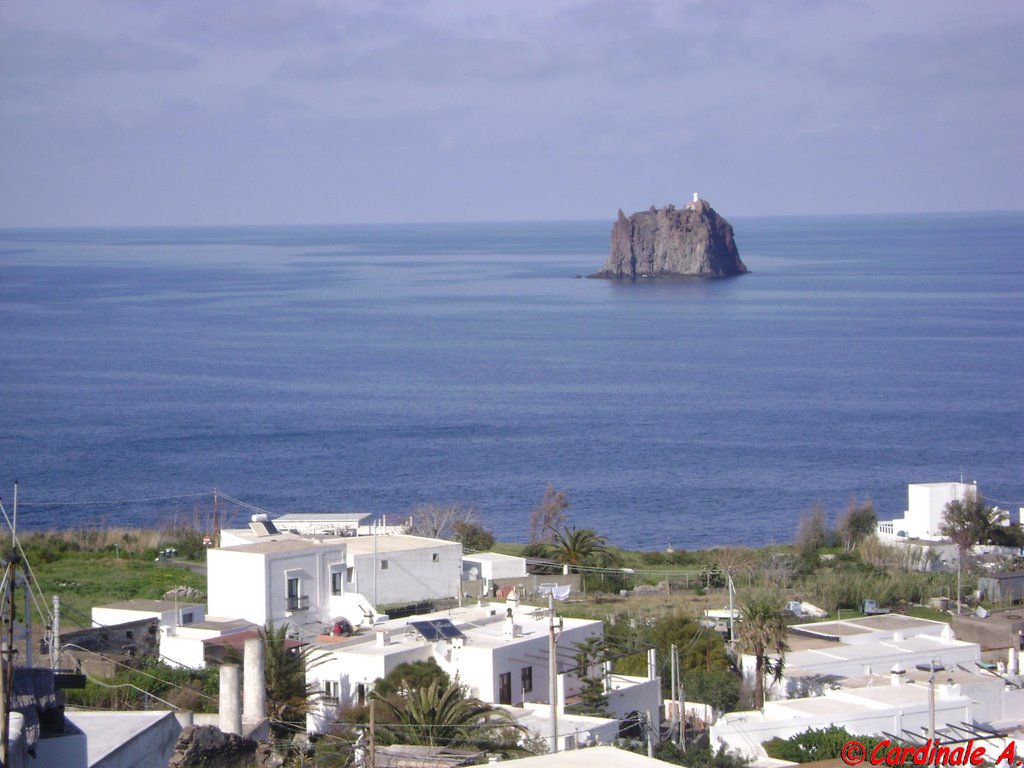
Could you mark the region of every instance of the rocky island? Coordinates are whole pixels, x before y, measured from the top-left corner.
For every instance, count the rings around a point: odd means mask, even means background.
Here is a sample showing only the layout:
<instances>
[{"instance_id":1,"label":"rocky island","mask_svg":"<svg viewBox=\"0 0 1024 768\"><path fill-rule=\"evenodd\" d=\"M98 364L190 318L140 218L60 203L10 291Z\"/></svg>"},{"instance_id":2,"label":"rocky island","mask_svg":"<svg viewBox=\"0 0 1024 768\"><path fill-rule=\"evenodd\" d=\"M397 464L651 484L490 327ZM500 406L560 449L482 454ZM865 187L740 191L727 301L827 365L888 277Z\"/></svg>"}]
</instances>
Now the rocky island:
<instances>
[{"instance_id":1,"label":"rocky island","mask_svg":"<svg viewBox=\"0 0 1024 768\"><path fill-rule=\"evenodd\" d=\"M695 193L694 200L681 209L671 205L659 210L652 206L648 211L635 213L627 218L620 209L611 234L611 253L603 268L590 277L610 279L626 279L672 277L722 277L747 273L747 268L740 259L734 239L732 226Z\"/></svg>"}]
</instances>

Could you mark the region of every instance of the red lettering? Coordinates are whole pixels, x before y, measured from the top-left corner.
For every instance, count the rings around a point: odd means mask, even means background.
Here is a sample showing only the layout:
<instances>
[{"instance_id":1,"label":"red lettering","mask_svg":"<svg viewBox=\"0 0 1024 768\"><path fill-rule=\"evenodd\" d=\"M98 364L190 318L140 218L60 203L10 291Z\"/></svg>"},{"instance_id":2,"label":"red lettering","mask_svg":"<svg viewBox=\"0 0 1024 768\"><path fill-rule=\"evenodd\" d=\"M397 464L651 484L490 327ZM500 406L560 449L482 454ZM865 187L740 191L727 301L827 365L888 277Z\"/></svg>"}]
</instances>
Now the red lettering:
<instances>
[{"instance_id":1,"label":"red lettering","mask_svg":"<svg viewBox=\"0 0 1024 768\"><path fill-rule=\"evenodd\" d=\"M1007 765L1013 765L1015 762L1015 741L1010 741L994 762L997 765L1005 759L1007 761Z\"/></svg>"},{"instance_id":2,"label":"red lettering","mask_svg":"<svg viewBox=\"0 0 1024 768\"><path fill-rule=\"evenodd\" d=\"M970 763L975 766L981 765L984 761L986 751L984 747L977 747L971 752L970 759Z\"/></svg>"},{"instance_id":3,"label":"red lettering","mask_svg":"<svg viewBox=\"0 0 1024 768\"><path fill-rule=\"evenodd\" d=\"M886 748L891 744L891 740L883 740L876 745L870 753L869 760L872 765L881 765L884 761L884 753Z\"/></svg>"}]
</instances>

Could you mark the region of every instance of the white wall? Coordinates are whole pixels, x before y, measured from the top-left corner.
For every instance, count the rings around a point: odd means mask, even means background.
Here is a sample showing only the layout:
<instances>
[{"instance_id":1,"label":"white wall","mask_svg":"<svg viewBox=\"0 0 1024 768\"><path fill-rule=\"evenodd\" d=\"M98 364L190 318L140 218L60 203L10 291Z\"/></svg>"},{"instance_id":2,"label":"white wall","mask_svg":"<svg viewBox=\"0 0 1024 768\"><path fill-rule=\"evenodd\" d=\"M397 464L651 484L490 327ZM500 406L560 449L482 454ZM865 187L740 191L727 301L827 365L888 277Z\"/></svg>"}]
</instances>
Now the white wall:
<instances>
[{"instance_id":1,"label":"white wall","mask_svg":"<svg viewBox=\"0 0 1024 768\"><path fill-rule=\"evenodd\" d=\"M294 612L297 617L323 622L330 620L331 567L345 569L345 549L343 544L325 545L311 543L308 549L286 548L279 552L252 552L243 547L208 550L208 602L210 614L230 618L242 618L262 626L270 620L279 625L294 620L288 608L287 582L290 577L299 578L299 595L308 599L306 610Z\"/></svg>"},{"instance_id":2,"label":"white wall","mask_svg":"<svg viewBox=\"0 0 1024 768\"><path fill-rule=\"evenodd\" d=\"M265 625L268 617L268 598L263 555L231 549L208 549L207 554L208 615L229 618L242 618L261 626Z\"/></svg>"},{"instance_id":3,"label":"white wall","mask_svg":"<svg viewBox=\"0 0 1024 768\"><path fill-rule=\"evenodd\" d=\"M307 669L306 678L308 684L318 691L323 691L325 681L337 681L340 691L338 706L321 700L307 718L307 730L311 732L323 732L336 712L358 704L358 685L362 684L368 696L374 681L387 675L401 663L427 660L433 656L433 646L428 643L396 649L387 653L353 653L340 649L324 650L322 657L323 661Z\"/></svg>"},{"instance_id":4,"label":"white wall","mask_svg":"<svg viewBox=\"0 0 1024 768\"><path fill-rule=\"evenodd\" d=\"M480 555L463 555L462 560L464 578L469 579L468 572L470 568L477 568L477 578L490 581L495 579L510 578L519 578L527 575L526 562L524 558L509 556L503 556L493 557L494 553L484 553Z\"/></svg>"},{"instance_id":5,"label":"white wall","mask_svg":"<svg viewBox=\"0 0 1024 768\"><path fill-rule=\"evenodd\" d=\"M124 609L98 606L91 609L92 627L105 627L153 618L158 618L161 627L184 625L185 614L191 614L191 620L187 623L195 623L205 620L205 606L199 605L180 605L177 611L177 619L173 608L165 611Z\"/></svg>"},{"instance_id":6,"label":"white wall","mask_svg":"<svg viewBox=\"0 0 1024 768\"><path fill-rule=\"evenodd\" d=\"M906 515L907 534L912 538L936 539L941 537L939 531L943 518L946 504L954 500L963 500L968 492L975 492L975 486L957 482L949 483L917 484L908 484L908 509Z\"/></svg>"},{"instance_id":7,"label":"white wall","mask_svg":"<svg viewBox=\"0 0 1024 768\"><path fill-rule=\"evenodd\" d=\"M401 604L458 596L461 570L461 545L457 543L440 543L426 548L362 554L349 553L348 564L354 567L355 575L354 588L375 606ZM387 569L381 569L381 561L387 561Z\"/></svg>"},{"instance_id":8,"label":"white wall","mask_svg":"<svg viewBox=\"0 0 1024 768\"><path fill-rule=\"evenodd\" d=\"M929 712L926 688L915 704L888 705L875 701L869 709L854 696L841 692L822 698L831 702L842 698L855 703L846 711L834 711L830 714L827 706L822 707L823 714L813 715L811 707L803 706L799 711L788 708L786 702L768 702L763 713L754 711L728 713L711 726L712 749L717 750L719 744L747 755L756 755L758 745L776 737L785 739L804 732L810 728L821 729L834 725L844 728L851 733L865 735L880 735L884 732L898 734L902 731L926 732L929 726ZM936 722L940 727L946 723L971 722L971 702L968 697L960 695L952 697L937 696L935 706ZM800 702L809 702L814 700L804 699Z\"/></svg>"},{"instance_id":9,"label":"white wall","mask_svg":"<svg viewBox=\"0 0 1024 768\"><path fill-rule=\"evenodd\" d=\"M192 669L200 669L205 668L204 647L202 639L166 634L161 637L159 651L161 660L173 666L186 667Z\"/></svg>"},{"instance_id":10,"label":"white wall","mask_svg":"<svg viewBox=\"0 0 1024 768\"><path fill-rule=\"evenodd\" d=\"M300 579L299 594L308 598L308 609L303 614L327 622L330 617L330 568L333 564L343 571L345 567L345 556L344 547L317 547L313 550L301 552L285 552L266 555L266 561L268 614L275 624L281 624L289 620L293 612L288 610L287 589L287 579L296 577Z\"/></svg>"}]
</instances>

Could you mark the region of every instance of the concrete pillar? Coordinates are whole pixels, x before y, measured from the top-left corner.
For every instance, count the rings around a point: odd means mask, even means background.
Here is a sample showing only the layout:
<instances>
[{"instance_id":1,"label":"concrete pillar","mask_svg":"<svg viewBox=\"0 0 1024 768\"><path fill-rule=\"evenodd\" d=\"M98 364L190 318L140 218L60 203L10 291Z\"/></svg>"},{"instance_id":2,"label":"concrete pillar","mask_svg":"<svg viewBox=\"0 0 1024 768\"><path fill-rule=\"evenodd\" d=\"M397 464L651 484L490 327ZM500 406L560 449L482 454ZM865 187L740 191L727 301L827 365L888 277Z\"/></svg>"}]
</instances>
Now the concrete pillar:
<instances>
[{"instance_id":1,"label":"concrete pillar","mask_svg":"<svg viewBox=\"0 0 1024 768\"><path fill-rule=\"evenodd\" d=\"M1018 652L1016 648L1010 647L1008 650L1008 659L1007 670L1008 674L1013 675L1018 674Z\"/></svg>"},{"instance_id":2,"label":"concrete pillar","mask_svg":"<svg viewBox=\"0 0 1024 768\"><path fill-rule=\"evenodd\" d=\"M179 724L183 729L194 724L194 712L187 710L176 710L174 713L175 717Z\"/></svg>"},{"instance_id":3,"label":"concrete pillar","mask_svg":"<svg viewBox=\"0 0 1024 768\"><path fill-rule=\"evenodd\" d=\"M241 698L240 693L240 671L237 664L222 664L219 671L219 727L222 732L242 736Z\"/></svg>"},{"instance_id":4,"label":"concrete pillar","mask_svg":"<svg viewBox=\"0 0 1024 768\"><path fill-rule=\"evenodd\" d=\"M244 673L243 686L244 698L243 721L252 723L262 720L266 715L266 692L264 667L265 653L262 637L245 639L244 648Z\"/></svg>"}]
</instances>

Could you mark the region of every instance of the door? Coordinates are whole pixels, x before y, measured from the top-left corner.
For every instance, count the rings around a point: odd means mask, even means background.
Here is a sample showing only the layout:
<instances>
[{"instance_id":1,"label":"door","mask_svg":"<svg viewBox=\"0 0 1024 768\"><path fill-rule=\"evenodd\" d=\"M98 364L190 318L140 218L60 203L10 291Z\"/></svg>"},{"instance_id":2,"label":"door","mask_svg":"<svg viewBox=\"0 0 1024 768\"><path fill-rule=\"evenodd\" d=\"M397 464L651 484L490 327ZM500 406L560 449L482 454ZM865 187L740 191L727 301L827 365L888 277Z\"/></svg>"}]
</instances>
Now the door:
<instances>
[{"instance_id":1,"label":"door","mask_svg":"<svg viewBox=\"0 0 1024 768\"><path fill-rule=\"evenodd\" d=\"M511 672L507 673L501 673L499 676L499 704L506 705L512 705Z\"/></svg>"}]
</instances>

